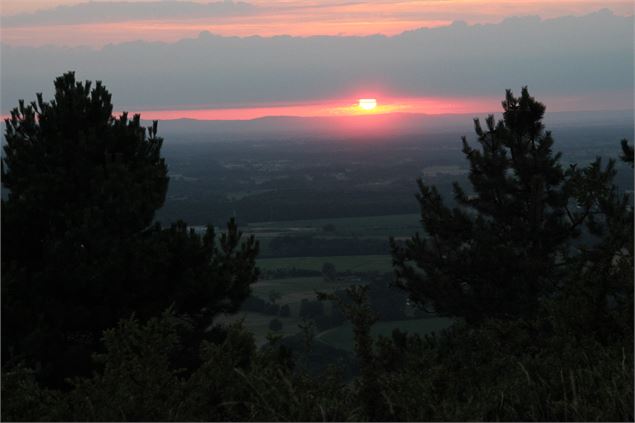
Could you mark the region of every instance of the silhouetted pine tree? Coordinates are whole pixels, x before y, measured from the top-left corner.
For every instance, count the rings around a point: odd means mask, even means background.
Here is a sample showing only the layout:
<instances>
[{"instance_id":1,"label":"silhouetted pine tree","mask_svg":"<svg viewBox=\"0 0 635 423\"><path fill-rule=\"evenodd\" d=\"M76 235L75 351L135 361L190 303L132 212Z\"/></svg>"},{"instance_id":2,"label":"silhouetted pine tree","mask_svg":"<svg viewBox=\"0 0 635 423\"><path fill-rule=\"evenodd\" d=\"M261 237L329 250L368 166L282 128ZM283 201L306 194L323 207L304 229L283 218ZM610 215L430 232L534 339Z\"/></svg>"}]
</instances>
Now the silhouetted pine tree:
<instances>
[{"instance_id":1,"label":"silhouetted pine tree","mask_svg":"<svg viewBox=\"0 0 635 423\"><path fill-rule=\"evenodd\" d=\"M2 182L7 198L2 203L2 364L25 361L27 365L41 369L38 375L42 381L59 385L66 377L90 371L90 355L97 346L103 330L115 326L119 320L133 314L142 319L158 315L172 304L176 313L187 315L201 334L216 313L235 310L249 292L249 284L256 280L255 258L258 245L252 237L244 244L234 222L229 223L228 232L217 239L210 227L205 235L199 236L180 222L167 229L152 224L155 212L164 202L168 181L166 164L160 154L162 139L158 137L156 121L147 133L137 114L130 120L126 113L114 118L110 94L101 83L77 82L72 72L55 79L55 99L46 103L38 93L37 101L25 106L23 100L6 121L6 142L2 164Z\"/></svg>"},{"instance_id":2,"label":"silhouetted pine tree","mask_svg":"<svg viewBox=\"0 0 635 423\"><path fill-rule=\"evenodd\" d=\"M562 266L570 254L570 242L579 236L583 223L598 207L597 194L606 190L612 180L612 168L603 170L597 162L595 172L586 173L572 165L565 171L559 163L560 154L552 151L553 141L550 132L544 130L542 122L545 106L531 97L525 87L518 99L508 90L502 104L504 111L502 120L496 123L493 115L486 118L486 129L476 118L475 128L480 148L474 149L463 137L463 152L470 164L469 178L472 190L466 191L455 182L454 192L458 207L447 207L437 189L418 180L419 190L417 197L421 207L421 219L425 233L416 235L402 246L392 241L396 284L406 290L413 301L425 307L431 306L441 315L458 316L473 322L488 317L506 318L531 316L535 311L541 297L552 292L562 280Z\"/></svg>"},{"instance_id":3,"label":"silhouetted pine tree","mask_svg":"<svg viewBox=\"0 0 635 423\"><path fill-rule=\"evenodd\" d=\"M597 205L596 212L590 215L587 224L589 233L596 238L597 242L581 248L581 253L569 266L570 271L554 307L560 322L565 325L568 331L583 336L593 336L603 343L624 344L632 351L633 345L633 324L634 286L633 279L634 257L634 216L632 196L622 192L615 186L608 186L604 191L596 191L595 201ZM599 159L584 171L582 179L595 180L602 172ZM633 166L633 149L626 140L621 140L622 151L621 160ZM614 169L615 161L610 159L606 172L611 179L617 173ZM588 189L588 184L579 184L582 190Z\"/></svg>"}]
</instances>

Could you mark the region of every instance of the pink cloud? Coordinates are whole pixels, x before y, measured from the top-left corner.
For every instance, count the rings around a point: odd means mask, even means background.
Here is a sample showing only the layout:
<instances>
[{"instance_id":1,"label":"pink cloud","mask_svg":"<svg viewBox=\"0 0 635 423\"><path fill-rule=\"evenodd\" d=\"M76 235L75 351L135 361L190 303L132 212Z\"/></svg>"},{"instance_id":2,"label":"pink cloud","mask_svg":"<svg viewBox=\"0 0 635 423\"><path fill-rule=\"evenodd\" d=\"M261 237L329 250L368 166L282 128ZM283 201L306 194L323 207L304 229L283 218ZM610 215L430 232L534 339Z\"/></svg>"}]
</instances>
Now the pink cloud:
<instances>
[{"instance_id":1,"label":"pink cloud","mask_svg":"<svg viewBox=\"0 0 635 423\"><path fill-rule=\"evenodd\" d=\"M59 10L41 11L36 15L7 16L7 10L14 12L33 10L35 2L27 2L22 6L13 0L5 1L5 19L9 24L12 19L21 18L21 26L3 25L2 34L3 42L14 45L25 45L36 46L48 44L75 46L80 45L100 46L106 44L137 40L172 42L183 38L195 36L198 32L207 31L223 36L280 35L304 36L319 35L362 35L379 34L392 35L416 28L442 26L456 20L463 20L469 23L494 23L513 15L538 15L545 18L567 15L579 15L609 7L615 14L632 15L633 9L631 0L569 0L547 1L503 0L394 1L388 0L355 2L326 0L306 2L296 0L282 1L269 1L253 0L248 2L255 7L237 8L236 12L204 17L186 15L170 18L154 19L152 14L136 14L126 21L126 15L114 13L117 17L95 22L95 14L88 13L90 8L83 4L86 22L82 22L82 13L72 13L65 24L46 24L51 18L47 14L57 13L57 20L61 19ZM63 1L37 2L39 8L71 3ZM140 2L137 7L154 7Z\"/></svg>"}]
</instances>

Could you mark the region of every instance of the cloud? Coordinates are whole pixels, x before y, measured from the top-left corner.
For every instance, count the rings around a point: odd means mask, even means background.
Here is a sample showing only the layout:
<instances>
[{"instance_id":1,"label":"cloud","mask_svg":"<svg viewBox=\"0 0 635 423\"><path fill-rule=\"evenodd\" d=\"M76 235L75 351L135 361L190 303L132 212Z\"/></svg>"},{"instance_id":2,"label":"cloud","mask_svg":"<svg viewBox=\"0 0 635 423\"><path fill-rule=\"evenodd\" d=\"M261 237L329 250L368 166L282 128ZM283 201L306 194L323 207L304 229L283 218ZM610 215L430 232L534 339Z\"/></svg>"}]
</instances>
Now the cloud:
<instances>
[{"instance_id":1,"label":"cloud","mask_svg":"<svg viewBox=\"0 0 635 423\"><path fill-rule=\"evenodd\" d=\"M164 0L162 1L136 2L116 1L118 2L93 1L71 5L63 5L50 9L2 17L2 23L5 28L56 25L66 25L87 24L101 22L118 22L148 20L172 20L198 18L217 18L250 15L256 13L258 7L243 2L223 1L208 3L201 3L185 1Z\"/></svg>"},{"instance_id":2,"label":"cloud","mask_svg":"<svg viewBox=\"0 0 635 423\"><path fill-rule=\"evenodd\" d=\"M106 46L100 49L51 47L41 48L2 46L2 109L5 114L20 98L33 99L35 91L43 90L49 97L53 78L67 70L76 70L79 78L103 80L112 93L117 109L146 109L193 105L223 107L363 96L368 93L402 96L500 96L505 88L518 88L528 84L534 95L558 95L574 99L578 96L605 98L615 95L632 106L633 78L633 20L604 10L590 15L542 20L536 17L509 18L498 24L472 25L458 22L449 26L411 31L395 36L338 37L334 36L299 37L224 37L204 32L195 38L172 43L135 42Z\"/></svg>"},{"instance_id":3,"label":"cloud","mask_svg":"<svg viewBox=\"0 0 635 423\"><path fill-rule=\"evenodd\" d=\"M310 36L315 35L367 35L376 34L393 35L416 28L444 26L456 20L463 20L471 24L496 23L508 16L538 15L548 18L572 14L581 15L606 6L620 15L632 15L632 0L537 0L532 2L511 0L244 0L248 3L220 1L209 3L205 0L136 0L132 1L104 0L75 3L79 0L45 0L46 4L59 4L55 8L33 11L29 4L43 0L3 0L5 14L2 18L2 38L7 44L38 46L47 44L73 46L83 45L100 46L110 43L138 40L172 42L195 35L203 29L224 36L277 35ZM19 9L24 12L6 16L7 7L14 12Z\"/></svg>"}]
</instances>

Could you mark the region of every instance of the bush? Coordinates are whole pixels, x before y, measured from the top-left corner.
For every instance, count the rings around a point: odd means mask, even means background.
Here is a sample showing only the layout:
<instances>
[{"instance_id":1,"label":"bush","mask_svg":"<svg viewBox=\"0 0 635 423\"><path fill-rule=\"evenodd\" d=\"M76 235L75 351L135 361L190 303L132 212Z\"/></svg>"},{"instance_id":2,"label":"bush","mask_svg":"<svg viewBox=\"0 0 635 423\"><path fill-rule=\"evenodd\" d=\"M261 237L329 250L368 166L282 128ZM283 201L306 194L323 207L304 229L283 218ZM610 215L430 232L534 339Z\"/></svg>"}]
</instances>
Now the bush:
<instances>
[{"instance_id":1,"label":"bush","mask_svg":"<svg viewBox=\"0 0 635 423\"><path fill-rule=\"evenodd\" d=\"M188 333L188 324L168 312L161 317L144 324L135 319L121 321L117 327L106 332L103 339L104 351L96 356L102 367L91 378L74 378L69 392L54 391L41 388L33 378L31 371L22 368L2 369L2 420L55 421L311 421L323 420L344 421L354 416L351 390L345 386L340 375L332 370L323 371L319 378L308 377L305 372L293 372L285 347L273 345L257 350L252 336L238 324L225 328L217 343L203 342L200 351L202 364L192 372L186 373L171 364L171 358L182 351L182 335Z\"/></svg>"}]
</instances>

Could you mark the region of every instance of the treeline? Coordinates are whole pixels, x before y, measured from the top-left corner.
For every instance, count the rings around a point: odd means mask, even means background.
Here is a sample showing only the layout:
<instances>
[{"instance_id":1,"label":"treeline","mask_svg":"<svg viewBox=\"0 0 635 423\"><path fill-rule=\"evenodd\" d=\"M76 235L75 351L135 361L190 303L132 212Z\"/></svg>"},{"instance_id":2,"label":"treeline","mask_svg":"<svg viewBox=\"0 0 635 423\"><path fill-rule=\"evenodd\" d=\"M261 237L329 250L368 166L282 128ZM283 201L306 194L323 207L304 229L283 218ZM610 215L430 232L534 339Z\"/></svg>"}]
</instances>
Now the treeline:
<instances>
[{"instance_id":1,"label":"treeline","mask_svg":"<svg viewBox=\"0 0 635 423\"><path fill-rule=\"evenodd\" d=\"M346 255L366 255L389 254L390 250L387 239L345 238L324 238L311 235L278 236L270 241L267 255L262 257L295 257L312 256L316 257Z\"/></svg>"},{"instance_id":2,"label":"treeline","mask_svg":"<svg viewBox=\"0 0 635 423\"><path fill-rule=\"evenodd\" d=\"M261 313L274 316L285 317L289 317L291 313L289 305L281 305L266 301L258 297L252 296L248 296L245 300L242 305L241 310L245 311L249 311Z\"/></svg>"},{"instance_id":3,"label":"treeline","mask_svg":"<svg viewBox=\"0 0 635 423\"><path fill-rule=\"evenodd\" d=\"M210 194L209 190L201 189L191 193L182 183L178 193L190 198L183 200L169 200L158 213L161 222L170 221L177 215L198 225L207 221L219 226L223 221L218 217L235 215L238 220L247 222L278 221L289 221L307 219L317 219L372 216L416 213L416 205L411 201L412 197L410 190L405 188L402 192L365 190L355 191L355 187L351 186L344 190L338 187L327 191L313 187L304 188L290 187L281 190L280 180L273 180L267 184L257 185L254 189L271 189L271 192L265 192L230 201L226 200L226 190L219 190L214 194ZM301 172L298 177L303 178L306 172ZM323 201L325 196L329 198L328 202Z\"/></svg>"},{"instance_id":4,"label":"treeline","mask_svg":"<svg viewBox=\"0 0 635 423\"><path fill-rule=\"evenodd\" d=\"M288 268L284 268L266 269L261 270L260 275L263 280L273 279L299 278L306 277L317 277L322 276L322 272L317 270L305 269L293 267Z\"/></svg>"},{"instance_id":5,"label":"treeline","mask_svg":"<svg viewBox=\"0 0 635 423\"><path fill-rule=\"evenodd\" d=\"M479 146L473 147L464 139L463 151L470 166L469 189L455 184L455 207L448 207L436 188L419 181L419 200L425 240L418 233L404 243L391 242L395 274L393 281L416 307L453 318L456 323L446 331L426 337L394 331L390 337L370 336L386 292L359 285L338 293L319 293L318 300L329 301L354 328L355 373L344 355L318 373L310 364L326 349L315 336L314 325L307 322L289 344L273 333L262 349L240 325L215 326L215 315L236 311L249 295L249 285L259 277L254 261L259 247L253 238L243 239L233 220L220 236L210 228L202 237L189 230L183 221L166 228L152 224L154 212L163 203L168 180L155 124L148 132L140 126L140 117L113 117L110 95L101 84L79 83L71 72L55 80L55 100L20 104L6 121L2 182L9 195L2 202L2 419L20 421L633 421L633 203L614 185L615 160L563 169L542 124L545 107L524 90L518 98L507 92L502 121L474 122ZM633 166L633 148L623 140L621 160ZM321 306L306 302L305 316L319 315ZM577 243L583 231L593 237L593 243ZM403 299L381 306L390 310Z\"/></svg>"},{"instance_id":6,"label":"treeline","mask_svg":"<svg viewBox=\"0 0 635 423\"><path fill-rule=\"evenodd\" d=\"M430 316L430 314L420 309L412 308L407 305L407 294L391 287L392 273L366 272L345 272L339 275L349 277L353 276L362 284L368 286L368 301L380 321L391 321ZM345 322L346 318L338 307L325 307L322 301L306 299L301 300L299 309L296 317L313 323L318 331L322 331L339 326ZM241 310L260 313L276 317L289 317L293 315L288 304L280 305L252 295L242 303ZM334 295L341 301L348 303L348 295L345 289L332 291Z\"/></svg>"}]
</instances>

